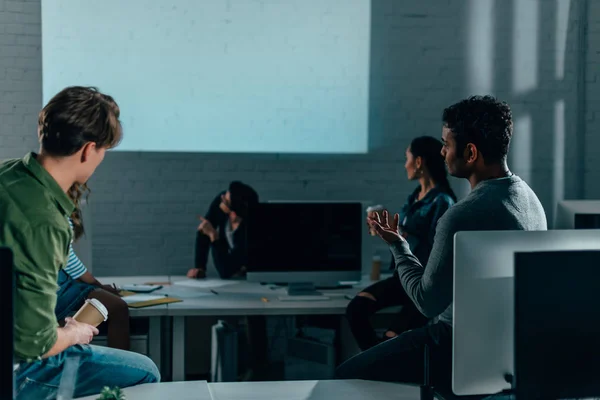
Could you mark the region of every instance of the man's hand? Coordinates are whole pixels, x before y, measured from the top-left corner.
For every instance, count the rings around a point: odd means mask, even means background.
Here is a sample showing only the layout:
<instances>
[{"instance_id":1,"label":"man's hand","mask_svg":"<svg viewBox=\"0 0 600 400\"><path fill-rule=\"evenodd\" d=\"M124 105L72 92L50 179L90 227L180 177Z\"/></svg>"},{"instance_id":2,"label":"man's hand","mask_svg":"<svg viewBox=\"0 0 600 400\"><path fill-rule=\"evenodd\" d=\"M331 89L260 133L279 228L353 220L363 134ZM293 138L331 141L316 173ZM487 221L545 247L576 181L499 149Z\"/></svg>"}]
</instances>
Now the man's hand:
<instances>
[{"instance_id":1,"label":"man's hand","mask_svg":"<svg viewBox=\"0 0 600 400\"><path fill-rule=\"evenodd\" d=\"M390 227L389 218L389 214L387 210L384 210L381 217L376 213L373 217L369 217L367 221L369 225L386 243L390 244L399 240L405 241L404 239L398 231L399 216L396 212L393 219L392 225Z\"/></svg>"},{"instance_id":2,"label":"man's hand","mask_svg":"<svg viewBox=\"0 0 600 400\"><path fill-rule=\"evenodd\" d=\"M210 238L211 242L214 242L217 238L217 232L210 221L200 216L199 218L201 222L198 227L197 230Z\"/></svg>"},{"instance_id":3,"label":"man's hand","mask_svg":"<svg viewBox=\"0 0 600 400\"><path fill-rule=\"evenodd\" d=\"M92 341L93 337L99 333L98 329L88 324L79 322L69 317L65 318L65 325L63 329L70 335L71 341L73 345L83 345L88 344Z\"/></svg>"},{"instance_id":4,"label":"man's hand","mask_svg":"<svg viewBox=\"0 0 600 400\"><path fill-rule=\"evenodd\" d=\"M197 268L193 268L189 270L187 274L187 277L191 279L202 279L206 277L206 271L203 269Z\"/></svg>"}]
</instances>

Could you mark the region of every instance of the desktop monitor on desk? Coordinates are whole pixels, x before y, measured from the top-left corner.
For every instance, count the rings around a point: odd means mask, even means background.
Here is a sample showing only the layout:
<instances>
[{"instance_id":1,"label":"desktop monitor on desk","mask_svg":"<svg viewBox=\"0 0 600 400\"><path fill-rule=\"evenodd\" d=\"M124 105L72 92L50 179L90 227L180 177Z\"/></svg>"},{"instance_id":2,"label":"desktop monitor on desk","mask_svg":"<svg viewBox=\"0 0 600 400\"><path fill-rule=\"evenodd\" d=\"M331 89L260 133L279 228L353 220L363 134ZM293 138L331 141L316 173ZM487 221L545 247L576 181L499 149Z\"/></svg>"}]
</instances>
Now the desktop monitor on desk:
<instances>
[{"instance_id":1,"label":"desktop monitor on desk","mask_svg":"<svg viewBox=\"0 0 600 400\"><path fill-rule=\"evenodd\" d=\"M558 202L555 216L554 229L600 229L600 200L565 200Z\"/></svg>"},{"instance_id":2,"label":"desktop monitor on desk","mask_svg":"<svg viewBox=\"0 0 600 400\"><path fill-rule=\"evenodd\" d=\"M520 252L515 254L515 269L514 284L515 302L514 306L515 324L514 338L515 376L516 395L518 399L597 398L600 394L600 320L597 316L600 305L598 290L600 283L600 250L562 251Z\"/></svg>"},{"instance_id":3,"label":"desktop monitor on desk","mask_svg":"<svg viewBox=\"0 0 600 400\"><path fill-rule=\"evenodd\" d=\"M341 281L357 281L361 279L362 256L362 237L365 227L363 206L359 202L283 202L281 203L261 203L250 210L247 227L248 252L247 257L247 280L268 283L288 283L288 295L319 295L314 286L323 285L334 285Z\"/></svg>"},{"instance_id":4,"label":"desktop monitor on desk","mask_svg":"<svg viewBox=\"0 0 600 400\"><path fill-rule=\"evenodd\" d=\"M516 252L529 251L600 250L600 230L551 230L549 231L485 231L459 232L455 235L454 250L453 352L452 383L453 392L457 395L478 395L493 394L512 387L508 376L515 376L514 365L514 256ZM570 266L564 265L564 270L568 271Z\"/></svg>"}]
</instances>

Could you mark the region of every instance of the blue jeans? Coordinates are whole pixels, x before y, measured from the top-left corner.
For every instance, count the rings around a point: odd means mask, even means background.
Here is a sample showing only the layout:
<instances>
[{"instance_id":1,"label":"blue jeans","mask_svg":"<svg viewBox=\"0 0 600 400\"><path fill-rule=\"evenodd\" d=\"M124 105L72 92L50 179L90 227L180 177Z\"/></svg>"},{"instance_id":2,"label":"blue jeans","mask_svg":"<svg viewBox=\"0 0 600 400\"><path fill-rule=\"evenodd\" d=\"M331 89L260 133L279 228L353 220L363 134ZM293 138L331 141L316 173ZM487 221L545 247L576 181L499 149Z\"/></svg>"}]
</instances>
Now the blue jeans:
<instances>
[{"instance_id":1,"label":"blue jeans","mask_svg":"<svg viewBox=\"0 0 600 400\"><path fill-rule=\"evenodd\" d=\"M106 386L123 388L146 383L160 382L160 374L155 364L147 357L137 353L92 345L77 345L69 348L58 355L34 362L20 364L15 373L15 377L18 400L29 399L43 400L56 398L62 375L65 362L68 358L80 356L74 392L74 397L80 397L97 394Z\"/></svg>"}]
</instances>

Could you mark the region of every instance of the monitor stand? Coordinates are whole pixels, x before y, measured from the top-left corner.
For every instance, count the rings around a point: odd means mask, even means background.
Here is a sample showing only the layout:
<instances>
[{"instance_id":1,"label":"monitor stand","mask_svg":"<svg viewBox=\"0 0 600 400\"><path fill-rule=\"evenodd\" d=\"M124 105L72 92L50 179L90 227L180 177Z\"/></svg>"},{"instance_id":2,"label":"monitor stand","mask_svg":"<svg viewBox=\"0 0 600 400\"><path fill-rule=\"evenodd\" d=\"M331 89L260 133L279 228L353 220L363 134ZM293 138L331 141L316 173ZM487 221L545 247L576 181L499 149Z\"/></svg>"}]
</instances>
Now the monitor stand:
<instances>
[{"instance_id":1,"label":"monitor stand","mask_svg":"<svg viewBox=\"0 0 600 400\"><path fill-rule=\"evenodd\" d=\"M287 296L279 296L279 300L284 301L322 301L331 299L327 296L325 296L320 292L315 289L315 285L312 283L289 283L287 290Z\"/></svg>"}]
</instances>

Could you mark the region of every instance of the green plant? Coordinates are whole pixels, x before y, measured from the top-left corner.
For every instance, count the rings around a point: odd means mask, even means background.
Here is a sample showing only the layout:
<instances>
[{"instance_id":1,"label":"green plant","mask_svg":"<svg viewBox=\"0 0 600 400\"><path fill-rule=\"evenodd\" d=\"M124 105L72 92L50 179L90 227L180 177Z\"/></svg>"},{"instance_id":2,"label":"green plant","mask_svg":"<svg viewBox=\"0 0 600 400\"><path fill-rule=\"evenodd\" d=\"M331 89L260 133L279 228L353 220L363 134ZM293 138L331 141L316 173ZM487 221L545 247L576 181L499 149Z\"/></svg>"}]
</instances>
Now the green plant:
<instances>
[{"instance_id":1,"label":"green plant","mask_svg":"<svg viewBox=\"0 0 600 400\"><path fill-rule=\"evenodd\" d=\"M102 389L100 396L97 400L125 400L125 395L122 390L118 387L111 388L107 386Z\"/></svg>"}]
</instances>

